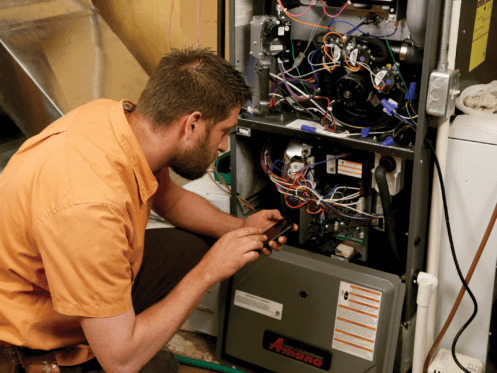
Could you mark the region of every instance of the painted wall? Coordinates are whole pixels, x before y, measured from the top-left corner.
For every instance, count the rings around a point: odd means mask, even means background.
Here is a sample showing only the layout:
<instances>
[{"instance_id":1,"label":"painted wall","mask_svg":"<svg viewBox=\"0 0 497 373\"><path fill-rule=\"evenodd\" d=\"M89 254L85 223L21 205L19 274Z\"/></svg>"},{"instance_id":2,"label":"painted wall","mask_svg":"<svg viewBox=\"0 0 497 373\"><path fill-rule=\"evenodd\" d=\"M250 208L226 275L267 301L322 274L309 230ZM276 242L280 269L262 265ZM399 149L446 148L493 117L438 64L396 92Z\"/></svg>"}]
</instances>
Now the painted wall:
<instances>
[{"instance_id":1,"label":"painted wall","mask_svg":"<svg viewBox=\"0 0 497 373\"><path fill-rule=\"evenodd\" d=\"M169 51L168 34L168 26L172 7L172 16L169 39L171 48L180 48L184 46L197 46L197 6L200 1L200 46L209 47L216 52L217 46L217 0L153 0L93 0L93 4L98 8L102 16L149 75L158 63L161 57Z\"/></svg>"}]
</instances>

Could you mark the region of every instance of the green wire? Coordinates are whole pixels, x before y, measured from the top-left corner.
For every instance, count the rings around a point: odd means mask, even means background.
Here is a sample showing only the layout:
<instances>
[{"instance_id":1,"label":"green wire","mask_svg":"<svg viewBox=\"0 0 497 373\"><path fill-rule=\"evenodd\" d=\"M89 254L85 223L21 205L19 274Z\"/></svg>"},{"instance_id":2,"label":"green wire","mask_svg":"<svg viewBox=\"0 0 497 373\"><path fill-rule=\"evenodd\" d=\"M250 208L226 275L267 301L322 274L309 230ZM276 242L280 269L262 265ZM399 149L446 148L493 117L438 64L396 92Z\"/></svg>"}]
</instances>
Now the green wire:
<instances>
[{"instance_id":1,"label":"green wire","mask_svg":"<svg viewBox=\"0 0 497 373\"><path fill-rule=\"evenodd\" d=\"M292 38L290 38L292 50L292 58L298 74L305 91L308 95L310 98L311 96L307 90L306 87L305 83L303 81L297 65L296 62L294 55L294 49L293 42Z\"/></svg>"},{"instance_id":2,"label":"green wire","mask_svg":"<svg viewBox=\"0 0 497 373\"><path fill-rule=\"evenodd\" d=\"M391 49L387 38L386 27L386 22L385 25L385 41L387 45L389 51L395 66L398 72L404 86L407 92L409 92L409 91L405 82L403 78L399 68L394 57L393 53ZM410 101L410 99L409 98L405 106L407 113L412 120L412 115L411 115L407 106Z\"/></svg>"}]
</instances>

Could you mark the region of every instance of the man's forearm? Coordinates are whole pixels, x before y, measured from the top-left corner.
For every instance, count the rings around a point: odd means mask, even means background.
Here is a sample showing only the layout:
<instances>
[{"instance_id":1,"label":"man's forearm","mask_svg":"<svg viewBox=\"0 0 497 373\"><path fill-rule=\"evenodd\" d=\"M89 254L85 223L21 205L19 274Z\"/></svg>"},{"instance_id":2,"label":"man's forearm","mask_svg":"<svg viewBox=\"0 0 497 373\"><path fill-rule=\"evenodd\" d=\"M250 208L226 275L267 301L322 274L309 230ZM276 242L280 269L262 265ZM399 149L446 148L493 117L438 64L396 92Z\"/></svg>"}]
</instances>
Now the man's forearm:
<instances>
[{"instance_id":1,"label":"man's forearm","mask_svg":"<svg viewBox=\"0 0 497 373\"><path fill-rule=\"evenodd\" d=\"M154 211L174 225L181 228L197 233L206 235L217 238L235 229L242 228L244 220L236 218L219 210L204 198L196 194L183 189L181 193L181 197L176 200L174 205L169 207L168 210L161 210L159 206L154 205Z\"/></svg>"},{"instance_id":2,"label":"man's forearm","mask_svg":"<svg viewBox=\"0 0 497 373\"><path fill-rule=\"evenodd\" d=\"M138 372L164 345L175 334L182 324L189 316L213 283L205 274L196 267L186 275L168 296L135 317L133 309L116 317L121 318L114 323L105 320L99 324L99 320L94 318L91 325L86 321L82 321L83 328L91 345L104 369L108 372ZM97 334L104 333L115 335L111 345L100 340L91 339L93 333ZM123 329L117 327L124 319L128 320L124 324L135 323ZM99 355L98 351L105 351Z\"/></svg>"}]
</instances>

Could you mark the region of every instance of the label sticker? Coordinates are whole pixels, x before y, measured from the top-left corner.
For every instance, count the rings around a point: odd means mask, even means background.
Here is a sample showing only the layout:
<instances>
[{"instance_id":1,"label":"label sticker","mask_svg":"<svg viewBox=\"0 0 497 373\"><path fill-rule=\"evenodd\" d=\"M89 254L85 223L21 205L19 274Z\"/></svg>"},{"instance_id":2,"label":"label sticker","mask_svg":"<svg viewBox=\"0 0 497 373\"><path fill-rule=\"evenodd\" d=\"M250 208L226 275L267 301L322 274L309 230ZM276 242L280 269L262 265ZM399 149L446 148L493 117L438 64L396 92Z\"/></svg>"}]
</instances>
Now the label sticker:
<instances>
[{"instance_id":1,"label":"label sticker","mask_svg":"<svg viewBox=\"0 0 497 373\"><path fill-rule=\"evenodd\" d=\"M490 25L493 4L493 0L479 0L477 3L477 7L472 44L471 55L470 57L469 72L471 71L485 61L488 37Z\"/></svg>"},{"instance_id":2,"label":"label sticker","mask_svg":"<svg viewBox=\"0 0 497 373\"><path fill-rule=\"evenodd\" d=\"M283 50L283 45L279 44L280 45L271 45L270 48L271 51L279 51Z\"/></svg>"},{"instance_id":3,"label":"label sticker","mask_svg":"<svg viewBox=\"0 0 497 373\"><path fill-rule=\"evenodd\" d=\"M356 64L358 53L358 49L355 49L351 52L350 57L350 58L352 66L355 66Z\"/></svg>"},{"instance_id":4,"label":"label sticker","mask_svg":"<svg viewBox=\"0 0 497 373\"><path fill-rule=\"evenodd\" d=\"M280 26L279 28L278 26L278 34L279 36L283 36L285 33L285 28L284 26Z\"/></svg>"},{"instance_id":5,"label":"label sticker","mask_svg":"<svg viewBox=\"0 0 497 373\"><path fill-rule=\"evenodd\" d=\"M268 300L264 298L260 297L239 290L235 290L234 305L268 316L276 319L281 320L282 314L283 304Z\"/></svg>"},{"instance_id":6,"label":"label sticker","mask_svg":"<svg viewBox=\"0 0 497 373\"><path fill-rule=\"evenodd\" d=\"M381 301L382 293L374 290L341 281L339 293L332 348L338 350L372 361L373 359L375 343L377 331L378 318L381 306Z\"/></svg>"},{"instance_id":7,"label":"label sticker","mask_svg":"<svg viewBox=\"0 0 497 373\"><path fill-rule=\"evenodd\" d=\"M305 164L300 162L294 162L290 164L290 173L292 174L296 173L305 167Z\"/></svg>"},{"instance_id":8,"label":"label sticker","mask_svg":"<svg viewBox=\"0 0 497 373\"><path fill-rule=\"evenodd\" d=\"M335 158L338 156L334 155L327 154L326 157L327 160L331 160L327 162L326 161L327 169L327 173L330 174L336 174L336 162Z\"/></svg>"},{"instance_id":9,"label":"label sticker","mask_svg":"<svg viewBox=\"0 0 497 373\"><path fill-rule=\"evenodd\" d=\"M331 353L322 349L309 345L300 341L289 338L269 331L265 331L263 337L263 348L276 353L312 366L328 371L331 365Z\"/></svg>"},{"instance_id":10,"label":"label sticker","mask_svg":"<svg viewBox=\"0 0 497 373\"><path fill-rule=\"evenodd\" d=\"M382 85L383 79L387 73L387 70L382 70L376 74L375 81L375 85L381 87Z\"/></svg>"},{"instance_id":11,"label":"label sticker","mask_svg":"<svg viewBox=\"0 0 497 373\"><path fill-rule=\"evenodd\" d=\"M338 174L341 174L354 177L357 178L362 178L362 164L345 160L339 159L338 162Z\"/></svg>"}]
</instances>

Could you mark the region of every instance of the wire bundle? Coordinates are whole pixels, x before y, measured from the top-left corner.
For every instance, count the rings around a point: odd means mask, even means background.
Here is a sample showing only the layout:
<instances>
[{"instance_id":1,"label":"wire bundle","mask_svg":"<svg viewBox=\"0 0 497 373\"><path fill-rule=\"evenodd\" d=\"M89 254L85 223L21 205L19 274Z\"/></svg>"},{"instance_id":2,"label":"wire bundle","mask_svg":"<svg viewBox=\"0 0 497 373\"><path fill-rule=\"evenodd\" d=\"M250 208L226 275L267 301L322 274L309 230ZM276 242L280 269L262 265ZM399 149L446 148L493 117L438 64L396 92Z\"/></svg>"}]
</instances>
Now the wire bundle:
<instances>
[{"instance_id":1,"label":"wire bundle","mask_svg":"<svg viewBox=\"0 0 497 373\"><path fill-rule=\"evenodd\" d=\"M348 154L342 154L320 162L308 164L296 171L291 172L289 160L285 157L285 161L279 160L273 163L271 159L269 146L266 145L261 154L260 162L264 171L275 185L279 193L283 195L285 203L289 208L298 209L305 207L307 212L311 214L315 214L324 213L325 209L331 211L343 217L359 220L368 220L381 218L383 215L374 215L361 211L356 208L363 193L361 188L342 185L337 185L325 195L321 195L315 188L311 170L314 166L346 157ZM275 173L275 170L279 171L281 176ZM277 166L281 164L281 169Z\"/></svg>"}]
</instances>

